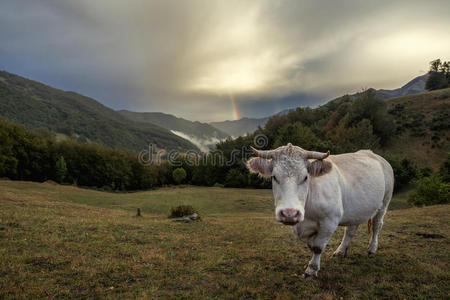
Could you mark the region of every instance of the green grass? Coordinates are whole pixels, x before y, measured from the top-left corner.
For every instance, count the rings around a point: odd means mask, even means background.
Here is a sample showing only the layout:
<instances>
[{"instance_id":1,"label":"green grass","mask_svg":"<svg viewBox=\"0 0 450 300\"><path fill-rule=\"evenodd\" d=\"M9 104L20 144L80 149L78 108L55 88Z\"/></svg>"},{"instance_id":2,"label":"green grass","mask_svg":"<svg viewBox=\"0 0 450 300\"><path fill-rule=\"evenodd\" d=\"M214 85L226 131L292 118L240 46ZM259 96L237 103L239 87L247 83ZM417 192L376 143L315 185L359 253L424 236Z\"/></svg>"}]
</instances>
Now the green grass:
<instances>
[{"instance_id":1,"label":"green grass","mask_svg":"<svg viewBox=\"0 0 450 300\"><path fill-rule=\"evenodd\" d=\"M268 298L272 299L325 298L447 298L450 292L450 257L448 236L450 220L450 205L394 210L389 211L380 238L380 248L377 256L370 258L365 254L368 240L365 228L360 228L349 249L348 257L338 260L330 256L344 234L341 228L332 238L323 256L319 279L311 281L302 280L301 276L310 256L306 245L297 241L289 228L274 221L271 192L266 190L255 190L185 187L126 194L106 193L66 186L25 182L0 181L0 298L14 298L33 299L46 297L53 298L184 298L192 299L219 298ZM202 212L202 221L187 224L175 223L167 218L168 207L178 204L192 204ZM416 233L440 234L444 238L424 238ZM143 210L143 218L134 217L136 206Z\"/></svg>"}]
</instances>

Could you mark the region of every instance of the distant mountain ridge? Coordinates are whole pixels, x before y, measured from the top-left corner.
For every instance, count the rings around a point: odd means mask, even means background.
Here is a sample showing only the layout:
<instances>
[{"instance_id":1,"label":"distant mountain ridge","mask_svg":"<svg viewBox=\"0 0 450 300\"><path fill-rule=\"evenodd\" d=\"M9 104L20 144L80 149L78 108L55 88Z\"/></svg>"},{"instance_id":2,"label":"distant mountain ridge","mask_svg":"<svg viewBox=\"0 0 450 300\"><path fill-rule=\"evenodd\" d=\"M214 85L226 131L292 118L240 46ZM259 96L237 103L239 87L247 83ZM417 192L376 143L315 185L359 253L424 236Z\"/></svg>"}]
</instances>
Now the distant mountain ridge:
<instances>
[{"instance_id":1,"label":"distant mountain ridge","mask_svg":"<svg viewBox=\"0 0 450 300\"><path fill-rule=\"evenodd\" d=\"M425 85L428 77L428 73L423 75L419 76L410 81L400 88L394 89L395 90L390 90L382 89L376 90L377 96L383 99L395 98L396 97L405 96L420 93L425 91Z\"/></svg>"},{"instance_id":2,"label":"distant mountain ridge","mask_svg":"<svg viewBox=\"0 0 450 300\"><path fill-rule=\"evenodd\" d=\"M170 131L154 124L132 121L119 113L105 106L93 99L76 93L63 91L4 71L0 71L0 118L24 125L30 129L42 128L61 136L71 137L80 141L91 141L111 147L125 149L137 152L148 148L150 143L159 148L168 149L176 149L181 151L198 148L192 143L176 135Z\"/></svg>"},{"instance_id":3,"label":"distant mountain ridge","mask_svg":"<svg viewBox=\"0 0 450 300\"><path fill-rule=\"evenodd\" d=\"M229 134L234 137L236 137L250 133L254 132L259 126L264 126L270 117L260 118L247 118L245 117L238 120L228 120L220 122L214 122L208 123L217 128Z\"/></svg>"},{"instance_id":4,"label":"distant mountain ridge","mask_svg":"<svg viewBox=\"0 0 450 300\"><path fill-rule=\"evenodd\" d=\"M172 131L173 133L191 141L203 151L208 151L208 148L215 146L219 141L228 137L229 135L207 123L202 123L198 121L191 121L168 114L160 112L134 112L126 110L120 110L119 113L126 118L140 122L151 123Z\"/></svg>"}]
</instances>

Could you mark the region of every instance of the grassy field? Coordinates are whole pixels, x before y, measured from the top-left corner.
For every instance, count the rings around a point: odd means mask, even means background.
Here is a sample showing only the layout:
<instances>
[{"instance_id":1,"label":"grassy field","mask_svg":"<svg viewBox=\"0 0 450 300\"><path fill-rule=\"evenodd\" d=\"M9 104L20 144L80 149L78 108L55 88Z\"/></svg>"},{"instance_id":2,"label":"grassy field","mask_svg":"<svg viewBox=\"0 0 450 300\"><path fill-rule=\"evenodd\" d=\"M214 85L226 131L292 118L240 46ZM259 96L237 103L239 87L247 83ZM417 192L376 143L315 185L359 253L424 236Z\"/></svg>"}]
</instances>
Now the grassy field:
<instances>
[{"instance_id":1,"label":"grassy field","mask_svg":"<svg viewBox=\"0 0 450 300\"><path fill-rule=\"evenodd\" d=\"M0 299L14 298L33 299L45 297L58 298L221 298L272 298L283 299L314 298L318 299L345 298L448 298L450 293L450 253L449 248L450 206L389 210L380 238L380 248L377 256L369 258L366 254L368 239L365 228L360 228L350 247L347 258L337 260L331 254L338 245L343 233L341 228L332 238L322 259L322 267L317 280L306 281L300 278L311 254L305 245L296 240L290 228L274 221L271 191L193 187L165 188L153 191L124 194L106 193L66 186L0 180ZM201 212L203 221L187 224L173 222L166 217L169 206L178 204L194 204ZM405 207L405 194L393 200L393 207ZM134 217L137 206L143 210L143 218Z\"/></svg>"}]
</instances>

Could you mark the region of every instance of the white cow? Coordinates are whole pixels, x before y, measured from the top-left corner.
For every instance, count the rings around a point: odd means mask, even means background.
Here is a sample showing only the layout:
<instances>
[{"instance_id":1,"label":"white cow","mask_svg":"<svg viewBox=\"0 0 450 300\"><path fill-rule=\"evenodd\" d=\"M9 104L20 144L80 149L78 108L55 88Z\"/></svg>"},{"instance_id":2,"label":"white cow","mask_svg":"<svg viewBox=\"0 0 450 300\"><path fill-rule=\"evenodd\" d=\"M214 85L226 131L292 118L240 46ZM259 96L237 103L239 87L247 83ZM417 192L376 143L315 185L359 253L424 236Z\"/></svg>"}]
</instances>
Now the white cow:
<instances>
[{"instance_id":1,"label":"white cow","mask_svg":"<svg viewBox=\"0 0 450 300\"><path fill-rule=\"evenodd\" d=\"M272 187L275 200L275 214L276 220L288 225L292 225L294 233L303 241L307 243L312 252L312 257L305 272L305 277L316 276L320 268L320 257L328 241L338 226L346 226L344 238L333 255L340 256L345 256L350 242L360 224L367 222L372 231L370 242L368 248L369 255L375 254L378 246L378 235L383 223L383 219L392 196L394 184L393 170L389 163L383 158L369 150L361 150L357 152L331 156L327 153L307 151L299 147L289 144L274 150L260 151L251 147L257 157L251 158L247 163L249 170L267 177L272 176Z\"/></svg>"}]
</instances>

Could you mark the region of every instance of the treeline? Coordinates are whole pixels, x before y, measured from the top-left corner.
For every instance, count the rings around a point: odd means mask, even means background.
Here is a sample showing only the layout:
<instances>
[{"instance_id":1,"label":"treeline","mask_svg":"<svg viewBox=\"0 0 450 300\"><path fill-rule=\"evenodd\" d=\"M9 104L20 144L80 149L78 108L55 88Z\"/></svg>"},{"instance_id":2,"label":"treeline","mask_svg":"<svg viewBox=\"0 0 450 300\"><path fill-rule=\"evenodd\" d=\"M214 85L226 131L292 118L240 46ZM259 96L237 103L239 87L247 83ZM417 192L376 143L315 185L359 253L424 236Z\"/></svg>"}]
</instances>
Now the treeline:
<instances>
[{"instance_id":1,"label":"treeline","mask_svg":"<svg viewBox=\"0 0 450 300\"><path fill-rule=\"evenodd\" d=\"M147 189L173 183L172 174L172 167L166 162L159 165L152 165L146 166L140 163L136 155L120 150L115 150L92 143L81 143L71 140L57 142L47 131L30 131L19 125L5 121L0 121L0 177L5 177L14 180L27 180L41 182L51 180L63 183L76 184L80 186L93 187L109 190L132 190Z\"/></svg>"},{"instance_id":2,"label":"treeline","mask_svg":"<svg viewBox=\"0 0 450 300\"><path fill-rule=\"evenodd\" d=\"M446 88L450 87L450 61L441 61L441 59L437 59L430 62L429 76L428 76L425 87L428 90L434 90Z\"/></svg>"}]
</instances>

